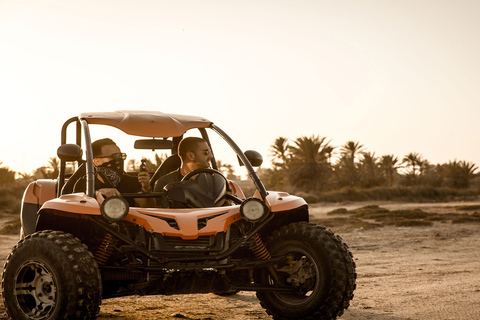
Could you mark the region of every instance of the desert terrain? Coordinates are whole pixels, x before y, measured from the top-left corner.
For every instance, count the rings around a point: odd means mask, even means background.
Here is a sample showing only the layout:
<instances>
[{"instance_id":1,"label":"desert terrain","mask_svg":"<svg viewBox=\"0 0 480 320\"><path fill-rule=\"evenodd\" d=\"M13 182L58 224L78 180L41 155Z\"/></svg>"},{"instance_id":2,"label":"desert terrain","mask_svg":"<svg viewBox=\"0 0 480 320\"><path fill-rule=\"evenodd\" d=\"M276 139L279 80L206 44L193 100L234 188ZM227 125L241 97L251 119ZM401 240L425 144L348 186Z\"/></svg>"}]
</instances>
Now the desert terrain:
<instances>
[{"instance_id":1,"label":"desert terrain","mask_svg":"<svg viewBox=\"0 0 480 320\"><path fill-rule=\"evenodd\" d=\"M357 288L350 306L339 320L443 320L480 319L480 213L480 202L417 204L405 203L366 203L314 204L310 206L312 221L326 225L340 235L350 247L357 265ZM260 306L253 292L241 292L233 296L222 297L211 294L196 295L144 297L137 296L104 300L98 319L136 319L143 320L166 319L226 320L271 319ZM0 263L2 267L12 247L19 238L15 235L0 235ZM0 229L15 217L1 214ZM3 302L0 302L0 319L7 319Z\"/></svg>"}]
</instances>

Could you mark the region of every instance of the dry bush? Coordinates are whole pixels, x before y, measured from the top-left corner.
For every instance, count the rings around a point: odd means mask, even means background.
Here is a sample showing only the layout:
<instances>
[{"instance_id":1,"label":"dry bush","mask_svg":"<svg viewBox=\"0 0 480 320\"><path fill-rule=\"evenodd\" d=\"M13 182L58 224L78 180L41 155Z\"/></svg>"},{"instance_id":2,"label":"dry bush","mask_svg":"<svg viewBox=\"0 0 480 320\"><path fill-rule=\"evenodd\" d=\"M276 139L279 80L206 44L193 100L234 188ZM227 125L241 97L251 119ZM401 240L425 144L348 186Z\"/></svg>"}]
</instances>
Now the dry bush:
<instances>
[{"instance_id":1,"label":"dry bush","mask_svg":"<svg viewBox=\"0 0 480 320\"><path fill-rule=\"evenodd\" d=\"M351 214L351 212L350 212L345 208L337 208L339 209L335 209L331 211L327 212L327 215L345 214Z\"/></svg>"},{"instance_id":2,"label":"dry bush","mask_svg":"<svg viewBox=\"0 0 480 320\"><path fill-rule=\"evenodd\" d=\"M311 222L327 227L337 232L342 231L350 231L358 229L372 229L382 227L381 224L371 222L356 218L344 218L339 217L335 218L322 219L312 218Z\"/></svg>"},{"instance_id":3,"label":"dry bush","mask_svg":"<svg viewBox=\"0 0 480 320\"><path fill-rule=\"evenodd\" d=\"M309 204L316 203L318 202L318 198L315 194L303 192L299 192L295 194L296 196L301 197Z\"/></svg>"},{"instance_id":4,"label":"dry bush","mask_svg":"<svg viewBox=\"0 0 480 320\"><path fill-rule=\"evenodd\" d=\"M455 210L460 211L469 211L480 210L480 205L464 205L460 206L456 206L455 209Z\"/></svg>"},{"instance_id":5,"label":"dry bush","mask_svg":"<svg viewBox=\"0 0 480 320\"><path fill-rule=\"evenodd\" d=\"M404 227L423 226L431 226L432 224L432 222L423 220L414 220L406 219L408 220L403 220L395 221L394 225L398 227Z\"/></svg>"},{"instance_id":6,"label":"dry bush","mask_svg":"<svg viewBox=\"0 0 480 320\"><path fill-rule=\"evenodd\" d=\"M8 235L19 234L20 232L21 224L20 219L16 219L7 223L1 230L0 228L0 234L4 235Z\"/></svg>"},{"instance_id":7,"label":"dry bush","mask_svg":"<svg viewBox=\"0 0 480 320\"><path fill-rule=\"evenodd\" d=\"M343 227L344 230L363 228L372 228L382 226L412 227L417 226L431 226L433 222L470 223L480 223L480 213L466 214L451 213L447 214L428 213L420 209L406 210L395 210L391 211L376 205L369 205L352 210L348 210L344 208L339 208L326 213L329 215L349 215L349 218L333 218L314 221L329 227L338 229Z\"/></svg>"},{"instance_id":8,"label":"dry bush","mask_svg":"<svg viewBox=\"0 0 480 320\"><path fill-rule=\"evenodd\" d=\"M461 223L480 223L480 215L476 214L472 215L464 214L460 215L458 215L451 220L453 224L454 223L456 224Z\"/></svg>"}]
</instances>

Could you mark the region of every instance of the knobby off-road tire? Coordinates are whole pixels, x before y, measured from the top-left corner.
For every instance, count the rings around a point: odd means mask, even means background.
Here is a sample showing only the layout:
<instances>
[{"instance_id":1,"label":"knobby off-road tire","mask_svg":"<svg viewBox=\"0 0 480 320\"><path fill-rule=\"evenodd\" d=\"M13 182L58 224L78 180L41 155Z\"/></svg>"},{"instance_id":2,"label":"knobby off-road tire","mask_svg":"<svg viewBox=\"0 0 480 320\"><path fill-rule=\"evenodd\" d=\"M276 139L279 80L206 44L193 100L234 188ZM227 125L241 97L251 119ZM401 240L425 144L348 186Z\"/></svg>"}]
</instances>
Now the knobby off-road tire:
<instances>
[{"instance_id":1,"label":"knobby off-road tire","mask_svg":"<svg viewBox=\"0 0 480 320\"><path fill-rule=\"evenodd\" d=\"M27 236L16 245L6 261L2 278L2 297L8 313L12 319L18 320L95 319L100 308L102 291L100 274L98 267L86 245L70 234L58 231L42 231Z\"/></svg>"},{"instance_id":2,"label":"knobby off-road tire","mask_svg":"<svg viewBox=\"0 0 480 320\"><path fill-rule=\"evenodd\" d=\"M322 226L300 222L285 226L274 232L266 241L266 245L272 257L287 256L287 262L275 266L280 284L300 289L301 293L290 293L256 292L261 304L272 317L277 320L304 319L335 319L347 309L352 298L356 279L355 264L346 244L331 231ZM257 274L257 281L264 283L275 283L274 279L266 269Z\"/></svg>"}]
</instances>

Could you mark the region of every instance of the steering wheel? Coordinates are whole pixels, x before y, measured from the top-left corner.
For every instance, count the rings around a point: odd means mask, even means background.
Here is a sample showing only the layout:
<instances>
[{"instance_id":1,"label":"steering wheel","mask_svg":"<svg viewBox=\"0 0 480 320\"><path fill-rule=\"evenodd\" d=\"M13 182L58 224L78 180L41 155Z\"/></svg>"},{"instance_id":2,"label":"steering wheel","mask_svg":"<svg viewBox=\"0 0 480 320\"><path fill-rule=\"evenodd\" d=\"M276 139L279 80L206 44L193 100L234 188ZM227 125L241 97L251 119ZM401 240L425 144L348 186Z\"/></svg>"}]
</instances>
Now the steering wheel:
<instances>
[{"instance_id":1,"label":"steering wheel","mask_svg":"<svg viewBox=\"0 0 480 320\"><path fill-rule=\"evenodd\" d=\"M201 208L218 206L222 204L227 192L228 182L221 172L210 168L200 168L189 173L179 182L171 184L169 188L167 184L167 199L175 202L180 203L184 206L189 207Z\"/></svg>"},{"instance_id":2,"label":"steering wheel","mask_svg":"<svg viewBox=\"0 0 480 320\"><path fill-rule=\"evenodd\" d=\"M221 176L225 181L225 183L228 183L226 179L223 174L219 171L211 168L199 168L201 169L197 169L188 173L183 177L181 181L183 181L190 180L190 179L198 174L202 173L217 174Z\"/></svg>"},{"instance_id":3,"label":"steering wheel","mask_svg":"<svg viewBox=\"0 0 480 320\"><path fill-rule=\"evenodd\" d=\"M181 181L186 181L191 179L198 174L202 173L217 174L222 177L225 181L225 183L227 188L227 192L224 197L230 200L231 200L235 203L240 204L244 201L243 200L230 193L230 189L228 181L223 174L219 171L215 169L209 168L201 168L193 171L184 176Z\"/></svg>"}]
</instances>

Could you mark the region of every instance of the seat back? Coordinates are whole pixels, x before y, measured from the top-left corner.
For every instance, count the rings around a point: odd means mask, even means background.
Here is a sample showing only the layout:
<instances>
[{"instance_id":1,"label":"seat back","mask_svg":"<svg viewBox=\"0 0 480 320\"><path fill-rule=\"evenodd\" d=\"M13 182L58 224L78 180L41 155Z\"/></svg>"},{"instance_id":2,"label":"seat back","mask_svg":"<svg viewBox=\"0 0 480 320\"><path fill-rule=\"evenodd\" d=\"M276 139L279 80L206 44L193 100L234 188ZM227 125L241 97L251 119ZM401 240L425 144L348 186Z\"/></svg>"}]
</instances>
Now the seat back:
<instances>
[{"instance_id":1,"label":"seat back","mask_svg":"<svg viewBox=\"0 0 480 320\"><path fill-rule=\"evenodd\" d=\"M76 182L81 178L86 175L86 168L85 163L82 163L64 185L62 188L60 195L68 194L73 193L73 190Z\"/></svg>"},{"instance_id":2,"label":"seat back","mask_svg":"<svg viewBox=\"0 0 480 320\"><path fill-rule=\"evenodd\" d=\"M153 191L153 189L156 181L161 177L179 168L181 164L181 160L178 154L174 154L169 157L159 166L150 180L150 184Z\"/></svg>"}]
</instances>

